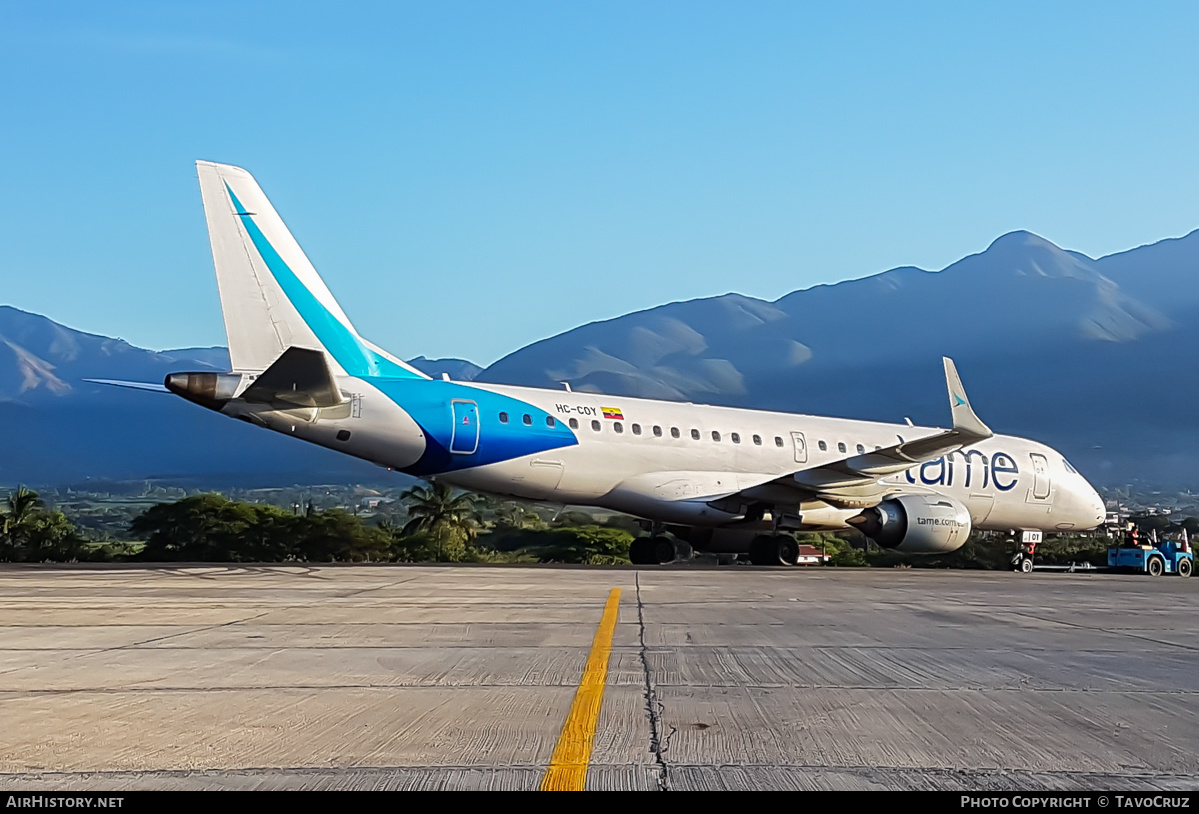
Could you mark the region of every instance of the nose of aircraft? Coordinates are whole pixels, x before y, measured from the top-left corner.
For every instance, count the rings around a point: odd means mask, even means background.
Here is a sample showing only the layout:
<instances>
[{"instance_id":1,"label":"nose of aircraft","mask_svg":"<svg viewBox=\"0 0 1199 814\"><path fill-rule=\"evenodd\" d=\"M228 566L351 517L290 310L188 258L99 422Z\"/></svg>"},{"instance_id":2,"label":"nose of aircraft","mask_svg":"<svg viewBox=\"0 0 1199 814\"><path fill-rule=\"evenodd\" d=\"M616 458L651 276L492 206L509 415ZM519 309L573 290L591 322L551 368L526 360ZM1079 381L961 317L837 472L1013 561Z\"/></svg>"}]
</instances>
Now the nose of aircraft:
<instances>
[{"instance_id":1,"label":"nose of aircraft","mask_svg":"<svg viewBox=\"0 0 1199 814\"><path fill-rule=\"evenodd\" d=\"M1068 475L1059 482L1061 490L1059 494L1058 508L1054 508L1054 516L1060 516L1062 522L1056 526L1061 530L1083 531L1095 529L1103 525L1106 518L1106 506L1100 494L1085 477L1067 464Z\"/></svg>"},{"instance_id":2,"label":"nose of aircraft","mask_svg":"<svg viewBox=\"0 0 1199 814\"><path fill-rule=\"evenodd\" d=\"M1082 505L1084 509L1082 513L1085 517L1085 522L1080 525L1084 528L1096 528L1104 523L1106 515L1105 504L1095 488L1082 478L1083 496Z\"/></svg>"}]
</instances>

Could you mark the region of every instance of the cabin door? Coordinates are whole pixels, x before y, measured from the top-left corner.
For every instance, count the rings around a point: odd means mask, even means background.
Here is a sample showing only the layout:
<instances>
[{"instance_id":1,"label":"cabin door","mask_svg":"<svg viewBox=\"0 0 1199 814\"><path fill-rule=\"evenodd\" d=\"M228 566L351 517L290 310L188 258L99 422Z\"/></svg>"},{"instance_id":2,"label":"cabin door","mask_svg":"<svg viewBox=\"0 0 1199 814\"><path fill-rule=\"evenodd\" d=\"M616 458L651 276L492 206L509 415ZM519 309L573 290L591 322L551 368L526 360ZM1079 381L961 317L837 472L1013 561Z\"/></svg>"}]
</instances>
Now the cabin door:
<instances>
[{"instance_id":1,"label":"cabin door","mask_svg":"<svg viewBox=\"0 0 1199 814\"><path fill-rule=\"evenodd\" d=\"M791 435L793 441L794 451L794 460L798 463L806 463L808 458L807 451L806 441L803 433L799 432L792 432Z\"/></svg>"},{"instance_id":2,"label":"cabin door","mask_svg":"<svg viewBox=\"0 0 1199 814\"><path fill-rule=\"evenodd\" d=\"M1029 496L1029 501L1043 501L1049 499L1051 492L1051 481L1045 456L1035 453L1030 453L1034 472L1034 483Z\"/></svg>"},{"instance_id":3,"label":"cabin door","mask_svg":"<svg viewBox=\"0 0 1199 814\"><path fill-rule=\"evenodd\" d=\"M468 400L452 400L451 404L453 419L453 426L450 444L450 452L457 454L472 454L477 451L479 440L479 431L478 410L476 402Z\"/></svg>"}]
</instances>

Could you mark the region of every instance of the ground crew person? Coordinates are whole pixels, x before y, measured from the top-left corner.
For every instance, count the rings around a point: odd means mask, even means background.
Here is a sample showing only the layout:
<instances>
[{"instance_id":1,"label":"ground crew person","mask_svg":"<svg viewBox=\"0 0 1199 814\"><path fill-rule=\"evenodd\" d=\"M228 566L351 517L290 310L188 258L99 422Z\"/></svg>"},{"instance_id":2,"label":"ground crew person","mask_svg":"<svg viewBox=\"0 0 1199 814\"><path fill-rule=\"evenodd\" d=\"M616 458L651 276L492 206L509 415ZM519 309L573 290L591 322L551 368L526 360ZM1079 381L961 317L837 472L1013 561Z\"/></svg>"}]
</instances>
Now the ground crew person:
<instances>
[{"instance_id":1,"label":"ground crew person","mask_svg":"<svg viewBox=\"0 0 1199 814\"><path fill-rule=\"evenodd\" d=\"M1135 523L1129 523L1124 542L1126 547L1139 547L1140 545L1138 530Z\"/></svg>"}]
</instances>

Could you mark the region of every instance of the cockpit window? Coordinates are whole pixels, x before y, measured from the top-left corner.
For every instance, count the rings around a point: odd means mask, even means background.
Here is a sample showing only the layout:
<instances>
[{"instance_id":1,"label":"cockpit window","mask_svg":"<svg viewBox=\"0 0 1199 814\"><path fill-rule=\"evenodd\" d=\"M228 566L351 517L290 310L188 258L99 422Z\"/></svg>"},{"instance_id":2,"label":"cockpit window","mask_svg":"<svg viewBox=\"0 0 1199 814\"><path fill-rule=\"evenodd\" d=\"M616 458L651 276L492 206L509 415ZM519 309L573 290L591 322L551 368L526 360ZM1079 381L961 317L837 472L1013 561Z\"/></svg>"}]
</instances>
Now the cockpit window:
<instances>
[{"instance_id":1,"label":"cockpit window","mask_svg":"<svg viewBox=\"0 0 1199 814\"><path fill-rule=\"evenodd\" d=\"M1067 471L1073 474L1079 474L1077 471L1067 460L1063 459L1062 462L1064 466Z\"/></svg>"}]
</instances>

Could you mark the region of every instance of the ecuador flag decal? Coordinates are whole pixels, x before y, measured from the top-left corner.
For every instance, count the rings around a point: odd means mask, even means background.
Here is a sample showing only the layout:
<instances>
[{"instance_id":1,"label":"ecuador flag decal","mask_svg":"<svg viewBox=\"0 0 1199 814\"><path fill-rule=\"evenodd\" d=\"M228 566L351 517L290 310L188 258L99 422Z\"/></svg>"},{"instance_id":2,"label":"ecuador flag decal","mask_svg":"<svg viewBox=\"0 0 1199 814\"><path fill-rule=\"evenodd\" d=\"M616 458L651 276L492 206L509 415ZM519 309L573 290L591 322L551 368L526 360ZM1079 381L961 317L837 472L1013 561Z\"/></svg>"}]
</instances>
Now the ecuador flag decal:
<instances>
[{"instance_id":1,"label":"ecuador flag decal","mask_svg":"<svg viewBox=\"0 0 1199 814\"><path fill-rule=\"evenodd\" d=\"M623 414L620 408L601 407L604 419L624 420Z\"/></svg>"}]
</instances>

